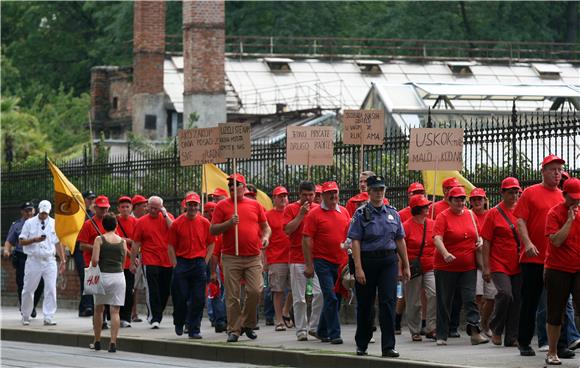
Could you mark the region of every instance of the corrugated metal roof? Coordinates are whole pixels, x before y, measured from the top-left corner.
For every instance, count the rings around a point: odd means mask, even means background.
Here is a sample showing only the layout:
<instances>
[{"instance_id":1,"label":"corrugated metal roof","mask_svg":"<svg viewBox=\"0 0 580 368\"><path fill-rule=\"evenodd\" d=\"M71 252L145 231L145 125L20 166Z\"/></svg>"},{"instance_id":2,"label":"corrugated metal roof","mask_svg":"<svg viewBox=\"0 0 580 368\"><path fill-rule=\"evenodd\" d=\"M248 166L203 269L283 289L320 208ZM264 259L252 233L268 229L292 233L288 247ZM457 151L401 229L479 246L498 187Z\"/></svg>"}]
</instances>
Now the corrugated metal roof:
<instances>
[{"instance_id":1,"label":"corrugated metal roof","mask_svg":"<svg viewBox=\"0 0 580 368\"><path fill-rule=\"evenodd\" d=\"M506 99L515 86L527 88L518 88L517 97L535 96L538 100L518 103L520 110L547 110L551 105L549 98L569 96L574 88L580 88L580 67L567 63L541 64L518 63L510 65L484 64L480 62L466 61L460 64L468 66L472 73L467 75L457 75L449 68L449 64L457 65L458 61L435 61L420 63L401 61L391 61L380 64L381 73L363 73L355 60L330 61L313 59L295 59L291 64L291 71L272 72L263 58L239 59L226 58L225 63L226 76L231 85L227 93L242 104L236 112L250 114L270 114L275 112L277 103L285 103L288 110L298 110L316 107L355 109L360 107L372 84L387 85L412 83L426 85L440 84L439 90L445 85L465 85L465 89L479 90L486 89L481 95L490 96L476 101L466 99L453 101L456 109L511 110L511 103ZM177 111L183 111L183 57L173 57L165 61L165 89ZM544 79L538 72L538 68L542 70L559 71L559 79Z\"/></svg>"}]
</instances>

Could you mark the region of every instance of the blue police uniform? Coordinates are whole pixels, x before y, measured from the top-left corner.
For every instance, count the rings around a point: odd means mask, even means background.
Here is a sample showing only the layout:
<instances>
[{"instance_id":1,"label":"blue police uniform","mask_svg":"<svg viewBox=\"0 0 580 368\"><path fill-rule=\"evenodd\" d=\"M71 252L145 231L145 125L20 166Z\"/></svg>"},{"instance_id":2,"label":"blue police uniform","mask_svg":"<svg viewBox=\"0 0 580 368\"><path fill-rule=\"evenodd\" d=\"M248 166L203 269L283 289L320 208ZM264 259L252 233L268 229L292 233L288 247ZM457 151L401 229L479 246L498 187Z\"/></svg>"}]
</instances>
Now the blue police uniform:
<instances>
[{"instance_id":1,"label":"blue police uniform","mask_svg":"<svg viewBox=\"0 0 580 368\"><path fill-rule=\"evenodd\" d=\"M357 328L355 339L357 346L357 353L365 353L372 335L372 320L375 297L378 290L379 304L379 319L381 330L381 344L383 355L391 354L394 350L395 344L395 319L396 291L398 272L398 262L396 241L405 237L404 230L398 213L394 207L386 205L376 208L369 203L357 209L351 221L348 237L360 241L360 254L362 268L365 274L366 285L355 283L355 290L357 298ZM371 189L374 183L377 187L384 187L384 181L379 177L370 177L366 180Z\"/></svg>"}]
</instances>

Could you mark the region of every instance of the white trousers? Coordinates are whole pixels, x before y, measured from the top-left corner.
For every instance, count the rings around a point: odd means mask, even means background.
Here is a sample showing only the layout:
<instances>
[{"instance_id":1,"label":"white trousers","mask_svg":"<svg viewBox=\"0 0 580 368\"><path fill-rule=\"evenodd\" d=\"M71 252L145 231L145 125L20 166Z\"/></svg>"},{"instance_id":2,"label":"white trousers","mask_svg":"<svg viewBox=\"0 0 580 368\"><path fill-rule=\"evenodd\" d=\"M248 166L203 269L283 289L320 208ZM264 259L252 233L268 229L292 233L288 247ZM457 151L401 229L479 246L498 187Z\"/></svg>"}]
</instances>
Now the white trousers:
<instances>
[{"instance_id":1,"label":"white trousers","mask_svg":"<svg viewBox=\"0 0 580 368\"><path fill-rule=\"evenodd\" d=\"M33 305L34 293L42 277L44 281L43 308L43 315L45 320L52 320L57 308L57 301L56 282L58 273L56 260L53 256L45 259L28 256L26 262L25 266L24 283L22 293L22 300L21 311L24 321L29 319L33 309Z\"/></svg>"},{"instance_id":2,"label":"white trousers","mask_svg":"<svg viewBox=\"0 0 580 368\"><path fill-rule=\"evenodd\" d=\"M297 335L306 332L307 330L316 332L318 326L323 305L323 298L318 278L315 273L312 282L312 292L313 294L310 319L307 318L306 287L307 279L304 275L305 264L289 263L290 273L290 280L293 299L294 318Z\"/></svg>"}]
</instances>

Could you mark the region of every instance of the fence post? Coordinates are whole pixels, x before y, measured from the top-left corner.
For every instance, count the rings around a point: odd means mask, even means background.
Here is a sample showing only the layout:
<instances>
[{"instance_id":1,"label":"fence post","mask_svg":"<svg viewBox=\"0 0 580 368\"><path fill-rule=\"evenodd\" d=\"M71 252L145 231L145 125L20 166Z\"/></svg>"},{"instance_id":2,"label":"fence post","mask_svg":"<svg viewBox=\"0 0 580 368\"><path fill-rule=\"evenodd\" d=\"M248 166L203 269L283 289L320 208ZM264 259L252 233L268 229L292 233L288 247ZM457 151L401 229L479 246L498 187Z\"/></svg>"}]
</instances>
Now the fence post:
<instances>
[{"instance_id":1,"label":"fence post","mask_svg":"<svg viewBox=\"0 0 580 368\"><path fill-rule=\"evenodd\" d=\"M178 156L177 139L174 139L173 161L174 171L174 197L176 202L178 203L177 208L179 208L179 203L177 190L178 174L178 162L179 158Z\"/></svg>"},{"instance_id":2,"label":"fence post","mask_svg":"<svg viewBox=\"0 0 580 368\"><path fill-rule=\"evenodd\" d=\"M45 157L44 161L45 171L44 170L45 176L45 198L49 198L49 182L51 174L49 173L48 164L48 156L46 151L45 153Z\"/></svg>"},{"instance_id":3,"label":"fence post","mask_svg":"<svg viewBox=\"0 0 580 368\"><path fill-rule=\"evenodd\" d=\"M511 126L512 133L511 131L512 164L511 175L513 177L517 177L516 170L517 160L516 156L517 122L518 118L516 108L516 100L514 97L513 101L511 121L512 125Z\"/></svg>"},{"instance_id":4,"label":"fence post","mask_svg":"<svg viewBox=\"0 0 580 368\"><path fill-rule=\"evenodd\" d=\"M87 147L85 144L83 147L83 163L82 172L83 192L87 190Z\"/></svg>"},{"instance_id":5,"label":"fence post","mask_svg":"<svg viewBox=\"0 0 580 368\"><path fill-rule=\"evenodd\" d=\"M132 171L131 164L131 155L130 142L128 142L127 145L127 183L126 192L127 196L132 194L131 187L131 169Z\"/></svg>"}]
</instances>

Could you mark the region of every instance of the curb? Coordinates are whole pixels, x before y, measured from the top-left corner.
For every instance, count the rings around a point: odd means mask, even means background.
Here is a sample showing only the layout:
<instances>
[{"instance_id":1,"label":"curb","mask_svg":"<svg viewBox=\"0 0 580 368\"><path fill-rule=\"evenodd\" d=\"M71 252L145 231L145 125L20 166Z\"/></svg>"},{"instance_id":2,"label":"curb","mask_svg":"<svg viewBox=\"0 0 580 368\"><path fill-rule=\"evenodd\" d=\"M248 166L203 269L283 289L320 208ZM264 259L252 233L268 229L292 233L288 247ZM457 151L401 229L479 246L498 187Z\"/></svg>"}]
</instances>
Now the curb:
<instances>
[{"instance_id":1,"label":"curb","mask_svg":"<svg viewBox=\"0 0 580 368\"><path fill-rule=\"evenodd\" d=\"M224 362L276 366L287 366L301 368L376 368L380 367L421 368L465 368L469 366L434 363L401 359L389 359L377 357L362 357L334 352L289 350L270 348L260 348L242 345L233 346L210 343L193 342L189 341L157 340L138 338L122 337L118 343L118 347L123 351L137 353ZM93 340L93 335L87 334L1 328L0 333L1 340L6 340L86 348ZM108 346L109 338L104 336L101 341L104 347Z\"/></svg>"}]
</instances>

